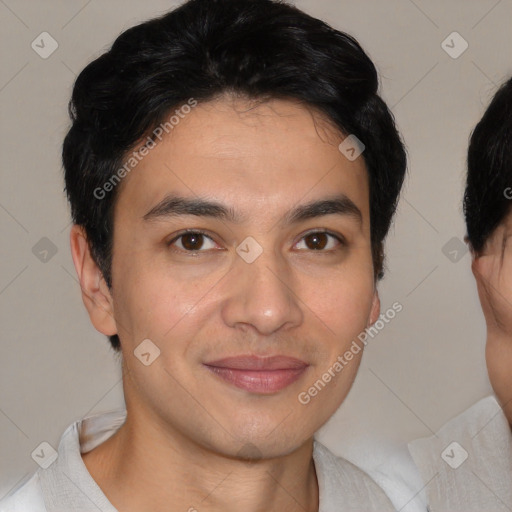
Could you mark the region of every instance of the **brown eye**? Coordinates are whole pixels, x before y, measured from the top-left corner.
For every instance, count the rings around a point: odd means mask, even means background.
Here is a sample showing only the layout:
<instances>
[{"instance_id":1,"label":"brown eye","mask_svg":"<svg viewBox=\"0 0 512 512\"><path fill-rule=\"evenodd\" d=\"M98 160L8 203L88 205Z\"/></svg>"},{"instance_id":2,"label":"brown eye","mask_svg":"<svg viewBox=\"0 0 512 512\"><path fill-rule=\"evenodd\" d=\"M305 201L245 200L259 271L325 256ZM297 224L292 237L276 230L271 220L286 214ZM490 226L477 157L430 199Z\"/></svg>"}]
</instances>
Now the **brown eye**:
<instances>
[{"instance_id":1,"label":"brown eye","mask_svg":"<svg viewBox=\"0 0 512 512\"><path fill-rule=\"evenodd\" d=\"M210 249L215 249L217 244L208 236L203 233L191 231L183 233L172 240L169 244L169 246L185 252L205 252Z\"/></svg>"},{"instance_id":2,"label":"brown eye","mask_svg":"<svg viewBox=\"0 0 512 512\"><path fill-rule=\"evenodd\" d=\"M301 240L298 245L303 244L303 247L299 247L300 250L306 249L306 250L327 252L336 248L337 246L344 245L343 240L339 237L334 235L327 232L318 231L316 232L312 232L304 236Z\"/></svg>"},{"instance_id":3,"label":"brown eye","mask_svg":"<svg viewBox=\"0 0 512 512\"><path fill-rule=\"evenodd\" d=\"M195 250L199 250L202 246L204 242L202 234L198 233L187 233L181 237L182 242L181 242L184 249L193 251Z\"/></svg>"},{"instance_id":4,"label":"brown eye","mask_svg":"<svg viewBox=\"0 0 512 512\"><path fill-rule=\"evenodd\" d=\"M305 237L306 244L309 249L315 250L319 250L324 249L328 242L328 236L324 233L313 233Z\"/></svg>"}]
</instances>

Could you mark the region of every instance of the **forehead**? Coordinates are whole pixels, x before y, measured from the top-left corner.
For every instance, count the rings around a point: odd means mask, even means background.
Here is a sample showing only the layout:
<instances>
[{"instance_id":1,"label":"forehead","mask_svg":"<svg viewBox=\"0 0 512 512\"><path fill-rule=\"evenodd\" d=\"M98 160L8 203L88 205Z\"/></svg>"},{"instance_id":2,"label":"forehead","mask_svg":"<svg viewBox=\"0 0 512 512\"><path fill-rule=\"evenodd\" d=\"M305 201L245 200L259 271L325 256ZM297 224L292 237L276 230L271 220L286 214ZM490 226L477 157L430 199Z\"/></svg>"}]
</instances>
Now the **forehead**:
<instances>
[{"instance_id":1,"label":"forehead","mask_svg":"<svg viewBox=\"0 0 512 512\"><path fill-rule=\"evenodd\" d=\"M367 216L368 204L368 179L363 157L350 161L340 153L338 146L345 136L338 131L320 114L295 102L284 100L272 100L264 103L224 97L217 100L198 105L189 112L174 119L175 125L140 161L131 173L124 178L116 207L117 213L124 214L128 211L139 216L143 215L170 192L184 196L215 198L227 204L240 205L240 210L263 215L282 209L286 209L296 203L339 193L347 195Z\"/></svg>"}]
</instances>

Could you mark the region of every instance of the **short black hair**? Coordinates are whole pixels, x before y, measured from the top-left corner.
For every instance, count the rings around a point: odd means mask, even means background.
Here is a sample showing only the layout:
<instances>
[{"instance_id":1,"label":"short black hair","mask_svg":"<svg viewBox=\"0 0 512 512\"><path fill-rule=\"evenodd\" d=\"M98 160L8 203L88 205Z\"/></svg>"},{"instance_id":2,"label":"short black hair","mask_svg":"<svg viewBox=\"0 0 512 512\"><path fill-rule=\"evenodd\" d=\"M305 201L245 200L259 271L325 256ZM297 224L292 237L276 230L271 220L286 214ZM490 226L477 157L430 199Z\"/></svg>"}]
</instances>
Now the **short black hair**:
<instances>
[{"instance_id":1,"label":"short black hair","mask_svg":"<svg viewBox=\"0 0 512 512\"><path fill-rule=\"evenodd\" d=\"M69 108L72 124L64 140L62 157L65 174L65 187L74 223L84 228L92 254L108 286L112 287L111 270L114 208L119 186L106 193L104 185L121 167L129 152L176 108L191 100L206 102L228 93L258 100L283 99L295 100L322 113L344 135L354 134L365 145L364 158L369 178L371 238L375 277L382 277L384 239L389 229L406 171L406 153L391 113L378 94L378 76L375 66L354 38L282 1L272 0L190 0L166 14L133 27L120 34L108 51L86 66L76 79ZM120 350L119 336L110 336L114 350Z\"/></svg>"},{"instance_id":2,"label":"short black hair","mask_svg":"<svg viewBox=\"0 0 512 512\"><path fill-rule=\"evenodd\" d=\"M473 251L477 254L481 252L488 238L504 219L510 210L512 197L512 77L500 87L471 135L467 159L467 177L464 198L464 210L468 240Z\"/></svg>"}]
</instances>

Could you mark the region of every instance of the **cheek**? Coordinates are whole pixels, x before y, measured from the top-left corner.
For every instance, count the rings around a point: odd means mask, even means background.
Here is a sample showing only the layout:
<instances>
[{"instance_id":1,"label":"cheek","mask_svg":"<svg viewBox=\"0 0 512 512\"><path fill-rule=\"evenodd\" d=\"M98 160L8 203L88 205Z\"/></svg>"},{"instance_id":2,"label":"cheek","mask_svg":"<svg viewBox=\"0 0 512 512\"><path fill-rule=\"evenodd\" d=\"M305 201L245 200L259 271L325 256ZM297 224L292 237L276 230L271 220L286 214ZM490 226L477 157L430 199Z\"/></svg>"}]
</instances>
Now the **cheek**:
<instances>
[{"instance_id":1,"label":"cheek","mask_svg":"<svg viewBox=\"0 0 512 512\"><path fill-rule=\"evenodd\" d=\"M123 277L119 285L115 287L114 300L116 316L120 329L130 332L125 333L135 341L142 336L157 340L167 331L173 327L192 307L194 302L194 295L190 288L183 290L174 283L167 282L156 272L145 270L144 267L138 267L142 270L130 270L122 273Z\"/></svg>"},{"instance_id":2,"label":"cheek","mask_svg":"<svg viewBox=\"0 0 512 512\"><path fill-rule=\"evenodd\" d=\"M508 422L512 425L512 347L508 346L504 347L498 342L488 342L486 346L486 360L488 371L490 381L497 398L507 418Z\"/></svg>"},{"instance_id":3,"label":"cheek","mask_svg":"<svg viewBox=\"0 0 512 512\"><path fill-rule=\"evenodd\" d=\"M356 335L366 327L371 309L374 290L373 276L365 272L352 269L345 271L333 273L329 278L322 281L307 282L301 298L304 302L330 331L340 339L346 341L348 337Z\"/></svg>"},{"instance_id":4,"label":"cheek","mask_svg":"<svg viewBox=\"0 0 512 512\"><path fill-rule=\"evenodd\" d=\"M489 376L492 386L498 397L502 403L506 403L512 400L512 344L493 340L488 340L486 347L486 359Z\"/></svg>"},{"instance_id":5,"label":"cheek","mask_svg":"<svg viewBox=\"0 0 512 512\"><path fill-rule=\"evenodd\" d=\"M169 265L161 265L148 261L139 261L118 270L122 277L114 295L114 305L119 329L125 331L125 337L135 345L142 339L149 338L161 343L171 339L174 347L178 349L179 340L183 340L184 346L186 340L199 330L218 302L217 287L226 272L225 268L206 273L200 268L178 269Z\"/></svg>"}]
</instances>

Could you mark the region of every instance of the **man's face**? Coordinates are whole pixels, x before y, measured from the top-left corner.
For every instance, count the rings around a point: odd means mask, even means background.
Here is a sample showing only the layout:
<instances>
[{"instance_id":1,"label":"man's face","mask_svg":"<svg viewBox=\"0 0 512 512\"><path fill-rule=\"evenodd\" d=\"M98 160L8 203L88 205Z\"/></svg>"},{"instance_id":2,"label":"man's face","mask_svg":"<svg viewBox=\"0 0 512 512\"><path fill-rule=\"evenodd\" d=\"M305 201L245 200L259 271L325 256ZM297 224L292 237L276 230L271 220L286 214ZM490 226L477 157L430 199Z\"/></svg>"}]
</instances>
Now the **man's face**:
<instances>
[{"instance_id":1,"label":"man's face","mask_svg":"<svg viewBox=\"0 0 512 512\"><path fill-rule=\"evenodd\" d=\"M499 400L510 423L512 424L512 259L512 211L505 218L488 238L481 255L473 259L472 268L477 282L479 295L487 326L486 361L491 384Z\"/></svg>"},{"instance_id":2,"label":"man's face","mask_svg":"<svg viewBox=\"0 0 512 512\"><path fill-rule=\"evenodd\" d=\"M362 156L351 162L337 148L343 138L317 116L316 124L310 111L295 103L279 100L257 106L246 101L225 98L194 107L124 180L115 210L112 273L113 283L112 306L122 348L125 370L124 386L127 406L133 417L230 457L252 445L261 456L270 457L290 452L312 436L336 410L349 391L360 363L361 351L304 406L297 397L316 383L379 313L371 255L368 178ZM228 213L219 217L220 208L195 208L195 215L164 200L178 197L186 201L213 201ZM160 349L160 355L147 367L133 353L146 338ZM259 372L252 366L271 356L286 356L292 360L274 360L275 366ZM296 209L322 201L338 201L306 209Z\"/></svg>"}]
</instances>

